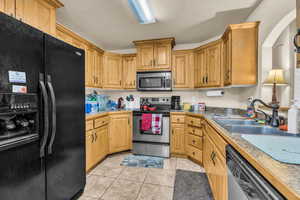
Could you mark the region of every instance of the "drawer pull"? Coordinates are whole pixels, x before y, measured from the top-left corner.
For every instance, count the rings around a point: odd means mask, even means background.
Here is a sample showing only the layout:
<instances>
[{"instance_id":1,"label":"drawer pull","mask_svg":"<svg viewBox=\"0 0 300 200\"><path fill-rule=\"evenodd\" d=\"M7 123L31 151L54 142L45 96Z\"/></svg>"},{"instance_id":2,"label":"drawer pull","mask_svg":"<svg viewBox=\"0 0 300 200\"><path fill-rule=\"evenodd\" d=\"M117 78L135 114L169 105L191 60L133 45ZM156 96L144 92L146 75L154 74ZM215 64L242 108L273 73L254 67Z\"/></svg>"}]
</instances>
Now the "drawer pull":
<instances>
[{"instance_id":1,"label":"drawer pull","mask_svg":"<svg viewBox=\"0 0 300 200\"><path fill-rule=\"evenodd\" d=\"M195 140L191 141L194 143L192 144L195 144Z\"/></svg>"},{"instance_id":2,"label":"drawer pull","mask_svg":"<svg viewBox=\"0 0 300 200\"><path fill-rule=\"evenodd\" d=\"M195 156L195 152L191 153Z\"/></svg>"}]
</instances>

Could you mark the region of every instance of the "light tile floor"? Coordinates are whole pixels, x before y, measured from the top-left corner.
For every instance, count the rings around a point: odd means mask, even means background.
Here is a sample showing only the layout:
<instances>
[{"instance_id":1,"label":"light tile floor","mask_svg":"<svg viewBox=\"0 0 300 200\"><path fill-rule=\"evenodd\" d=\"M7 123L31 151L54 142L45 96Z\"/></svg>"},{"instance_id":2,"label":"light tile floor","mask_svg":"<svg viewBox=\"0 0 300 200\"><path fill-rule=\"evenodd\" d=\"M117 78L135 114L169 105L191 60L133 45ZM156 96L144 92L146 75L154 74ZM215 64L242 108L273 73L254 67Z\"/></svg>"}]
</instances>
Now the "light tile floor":
<instances>
[{"instance_id":1,"label":"light tile floor","mask_svg":"<svg viewBox=\"0 0 300 200\"><path fill-rule=\"evenodd\" d=\"M164 159L164 169L148 168L125 167L120 165L124 158L131 153L120 153L108 157L87 175L87 183L85 191L83 195L79 200L172 200L176 169L180 169L200 172L204 172L204 169L198 165L187 159L179 158Z\"/></svg>"}]
</instances>

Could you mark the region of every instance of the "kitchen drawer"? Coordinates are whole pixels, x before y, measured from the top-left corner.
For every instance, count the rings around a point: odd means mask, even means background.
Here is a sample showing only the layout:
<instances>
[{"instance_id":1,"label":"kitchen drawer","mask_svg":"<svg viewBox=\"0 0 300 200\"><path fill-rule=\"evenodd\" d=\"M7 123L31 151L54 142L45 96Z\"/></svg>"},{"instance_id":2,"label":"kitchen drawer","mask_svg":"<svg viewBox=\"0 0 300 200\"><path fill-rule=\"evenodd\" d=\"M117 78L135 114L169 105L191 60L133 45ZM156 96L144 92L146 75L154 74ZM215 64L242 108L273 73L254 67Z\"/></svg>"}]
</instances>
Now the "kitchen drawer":
<instances>
[{"instance_id":1,"label":"kitchen drawer","mask_svg":"<svg viewBox=\"0 0 300 200\"><path fill-rule=\"evenodd\" d=\"M203 129L201 128L199 128L191 126L187 126L187 134L191 134L199 136L203 136Z\"/></svg>"},{"instance_id":2,"label":"kitchen drawer","mask_svg":"<svg viewBox=\"0 0 300 200\"><path fill-rule=\"evenodd\" d=\"M202 119L194 117L186 117L186 121L188 125L196 127L202 127Z\"/></svg>"},{"instance_id":3,"label":"kitchen drawer","mask_svg":"<svg viewBox=\"0 0 300 200\"><path fill-rule=\"evenodd\" d=\"M86 131L93 130L94 128L94 121L93 120L89 120L87 121L86 122Z\"/></svg>"},{"instance_id":4,"label":"kitchen drawer","mask_svg":"<svg viewBox=\"0 0 300 200\"><path fill-rule=\"evenodd\" d=\"M174 123L181 123L179 124L184 123L185 119L185 116L183 115L171 115L171 122Z\"/></svg>"},{"instance_id":5,"label":"kitchen drawer","mask_svg":"<svg viewBox=\"0 0 300 200\"><path fill-rule=\"evenodd\" d=\"M225 149L227 144L226 142L219 134L215 129L208 124L206 124L206 133L211 139L219 150L223 156L224 157L226 157L226 149Z\"/></svg>"},{"instance_id":6,"label":"kitchen drawer","mask_svg":"<svg viewBox=\"0 0 300 200\"><path fill-rule=\"evenodd\" d=\"M104 125L108 124L109 120L109 117L103 117L95 119L95 123L94 121L95 125L95 128L98 128Z\"/></svg>"},{"instance_id":7,"label":"kitchen drawer","mask_svg":"<svg viewBox=\"0 0 300 200\"><path fill-rule=\"evenodd\" d=\"M204 149L203 148L203 138L201 137L189 134L188 133L186 138L187 140L187 144L194 147L198 148L200 150Z\"/></svg>"},{"instance_id":8,"label":"kitchen drawer","mask_svg":"<svg viewBox=\"0 0 300 200\"><path fill-rule=\"evenodd\" d=\"M202 150L200 150L194 147L189 145L187 148L187 153L189 157L193 158L193 159L202 163Z\"/></svg>"}]
</instances>

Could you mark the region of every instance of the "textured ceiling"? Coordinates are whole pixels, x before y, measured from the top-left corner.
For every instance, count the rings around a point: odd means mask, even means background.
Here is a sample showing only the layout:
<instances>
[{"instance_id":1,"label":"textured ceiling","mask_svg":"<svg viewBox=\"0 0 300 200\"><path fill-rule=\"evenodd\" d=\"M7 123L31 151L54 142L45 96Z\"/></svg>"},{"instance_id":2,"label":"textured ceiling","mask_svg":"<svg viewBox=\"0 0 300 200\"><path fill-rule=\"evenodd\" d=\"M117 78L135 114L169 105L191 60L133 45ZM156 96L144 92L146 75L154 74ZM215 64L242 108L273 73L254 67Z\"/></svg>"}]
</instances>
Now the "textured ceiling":
<instances>
[{"instance_id":1,"label":"textured ceiling","mask_svg":"<svg viewBox=\"0 0 300 200\"><path fill-rule=\"evenodd\" d=\"M200 42L221 34L224 30L227 24L243 22L257 6L263 0L168 0L148 0L158 23L146 25L139 24L129 7L127 0L61 0L66 6L59 9L57 16L58 22L66 26L105 49L109 50L133 48L132 40L139 40L166 37L175 37L177 44Z\"/></svg>"}]
</instances>

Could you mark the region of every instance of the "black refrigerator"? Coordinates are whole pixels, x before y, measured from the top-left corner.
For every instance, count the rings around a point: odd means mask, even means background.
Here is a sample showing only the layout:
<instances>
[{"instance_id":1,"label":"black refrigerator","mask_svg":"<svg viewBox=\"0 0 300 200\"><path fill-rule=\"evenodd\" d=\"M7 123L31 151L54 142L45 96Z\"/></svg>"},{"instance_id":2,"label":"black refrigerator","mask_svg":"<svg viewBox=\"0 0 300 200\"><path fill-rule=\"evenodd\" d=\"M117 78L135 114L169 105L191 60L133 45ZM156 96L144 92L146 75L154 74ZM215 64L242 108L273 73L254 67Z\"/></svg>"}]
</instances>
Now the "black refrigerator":
<instances>
[{"instance_id":1,"label":"black refrigerator","mask_svg":"<svg viewBox=\"0 0 300 200\"><path fill-rule=\"evenodd\" d=\"M77 199L82 193L86 184L85 167L85 65L84 51L57 39L0 12L0 200L64 200Z\"/></svg>"}]
</instances>

